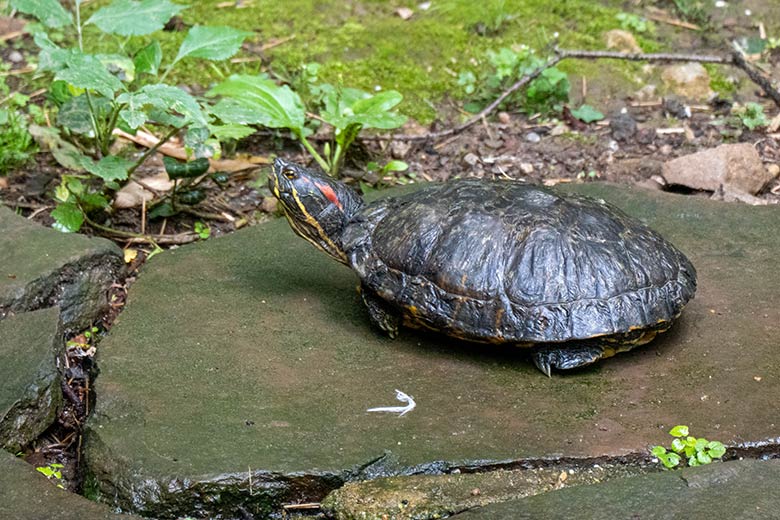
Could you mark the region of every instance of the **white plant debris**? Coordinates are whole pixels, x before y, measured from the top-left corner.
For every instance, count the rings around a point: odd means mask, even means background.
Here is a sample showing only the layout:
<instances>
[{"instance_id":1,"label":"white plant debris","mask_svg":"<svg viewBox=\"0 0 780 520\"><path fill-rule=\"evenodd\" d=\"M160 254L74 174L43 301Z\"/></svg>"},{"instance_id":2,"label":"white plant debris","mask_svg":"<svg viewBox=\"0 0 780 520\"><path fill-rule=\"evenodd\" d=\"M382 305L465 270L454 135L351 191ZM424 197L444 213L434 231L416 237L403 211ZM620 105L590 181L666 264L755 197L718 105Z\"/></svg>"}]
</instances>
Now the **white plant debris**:
<instances>
[{"instance_id":1,"label":"white plant debris","mask_svg":"<svg viewBox=\"0 0 780 520\"><path fill-rule=\"evenodd\" d=\"M413 397L408 395L402 391L395 389L396 395L396 399L407 404L404 406L397 406L383 407L369 408L366 412L377 412L398 413L400 417L406 414L415 408L416 404Z\"/></svg>"}]
</instances>

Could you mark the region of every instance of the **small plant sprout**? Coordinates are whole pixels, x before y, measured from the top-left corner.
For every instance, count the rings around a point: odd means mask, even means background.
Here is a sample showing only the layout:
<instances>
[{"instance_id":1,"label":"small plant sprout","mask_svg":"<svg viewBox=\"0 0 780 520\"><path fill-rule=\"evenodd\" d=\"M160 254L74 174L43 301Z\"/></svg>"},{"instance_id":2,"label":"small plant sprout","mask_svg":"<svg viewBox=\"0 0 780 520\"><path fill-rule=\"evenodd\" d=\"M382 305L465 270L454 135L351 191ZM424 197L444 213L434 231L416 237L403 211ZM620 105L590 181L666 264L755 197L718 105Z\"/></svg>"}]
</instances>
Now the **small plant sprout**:
<instances>
[{"instance_id":1,"label":"small plant sprout","mask_svg":"<svg viewBox=\"0 0 780 520\"><path fill-rule=\"evenodd\" d=\"M748 102L743 107L735 108L734 112L739 118L743 125L750 130L753 130L758 127L767 126L769 122L766 117L763 106L754 102Z\"/></svg>"},{"instance_id":2,"label":"small plant sprout","mask_svg":"<svg viewBox=\"0 0 780 520\"><path fill-rule=\"evenodd\" d=\"M198 235L200 239L205 240L210 237L211 230L209 226L201 221L196 221L194 224L194 232Z\"/></svg>"},{"instance_id":3,"label":"small plant sprout","mask_svg":"<svg viewBox=\"0 0 780 520\"><path fill-rule=\"evenodd\" d=\"M697 438L689 435L689 428L685 425L677 425L668 432L674 437L670 450L662 446L654 446L650 451L668 470L677 467L684 456L687 460L689 466L693 467L711 463L715 459L721 459L727 450L721 442L708 440L704 438Z\"/></svg>"},{"instance_id":4,"label":"small plant sprout","mask_svg":"<svg viewBox=\"0 0 780 520\"><path fill-rule=\"evenodd\" d=\"M48 480L53 480L58 488L65 489L64 485L62 483L62 475L60 469L64 467L62 464L52 463L47 466L36 467L36 470L44 475Z\"/></svg>"}]
</instances>

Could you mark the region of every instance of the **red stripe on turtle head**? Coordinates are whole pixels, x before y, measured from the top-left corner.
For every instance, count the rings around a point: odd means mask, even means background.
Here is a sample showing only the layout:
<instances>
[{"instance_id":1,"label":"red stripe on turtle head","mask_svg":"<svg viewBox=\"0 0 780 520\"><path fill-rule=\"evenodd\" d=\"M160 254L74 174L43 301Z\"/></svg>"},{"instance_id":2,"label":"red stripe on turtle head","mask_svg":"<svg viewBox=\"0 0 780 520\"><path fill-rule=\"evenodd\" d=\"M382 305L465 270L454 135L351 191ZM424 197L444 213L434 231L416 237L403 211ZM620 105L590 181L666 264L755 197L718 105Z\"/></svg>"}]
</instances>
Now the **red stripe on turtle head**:
<instances>
[{"instance_id":1,"label":"red stripe on turtle head","mask_svg":"<svg viewBox=\"0 0 780 520\"><path fill-rule=\"evenodd\" d=\"M335 191L328 185L323 183L315 182L314 184L327 199L338 207L343 212L343 207Z\"/></svg>"}]
</instances>

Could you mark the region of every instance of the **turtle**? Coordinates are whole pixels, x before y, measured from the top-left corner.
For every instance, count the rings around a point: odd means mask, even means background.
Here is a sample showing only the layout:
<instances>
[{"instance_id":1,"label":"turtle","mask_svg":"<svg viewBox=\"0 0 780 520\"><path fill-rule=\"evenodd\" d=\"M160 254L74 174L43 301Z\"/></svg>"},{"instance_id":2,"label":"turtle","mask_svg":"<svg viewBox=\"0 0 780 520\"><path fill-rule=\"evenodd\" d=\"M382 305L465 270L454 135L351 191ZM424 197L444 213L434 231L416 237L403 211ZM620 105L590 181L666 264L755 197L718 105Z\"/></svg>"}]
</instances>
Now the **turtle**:
<instances>
[{"instance_id":1,"label":"turtle","mask_svg":"<svg viewBox=\"0 0 780 520\"><path fill-rule=\"evenodd\" d=\"M549 377L552 371L584 366L647 343L669 328L696 291L696 269L684 254L655 231L607 202L514 180L465 179L427 185L413 192L365 203L361 196L344 182L278 157L269 176L269 186L294 232L337 261L353 269L360 279L360 292L373 325L394 339L401 326L436 331L461 340L527 347L534 364Z\"/></svg>"}]
</instances>

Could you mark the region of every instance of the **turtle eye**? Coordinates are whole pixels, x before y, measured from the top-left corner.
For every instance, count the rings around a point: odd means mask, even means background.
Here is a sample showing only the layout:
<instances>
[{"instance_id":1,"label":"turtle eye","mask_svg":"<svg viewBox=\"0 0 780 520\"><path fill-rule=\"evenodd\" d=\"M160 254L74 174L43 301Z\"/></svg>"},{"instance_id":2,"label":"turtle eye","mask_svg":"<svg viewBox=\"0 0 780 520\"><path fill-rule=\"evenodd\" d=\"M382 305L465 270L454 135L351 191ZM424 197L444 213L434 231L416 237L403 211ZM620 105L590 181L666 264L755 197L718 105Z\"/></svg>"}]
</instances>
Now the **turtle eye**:
<instances>
[{"instance_id":1,"label":"turtle eye","mask_svg":"<svg viewBox=\"0 0 780 520\"><path fill-rule=\"evenodd\" d=\"M298 177L296 171L290 168L285 168L282 172L285 177L290 180L293 180Z\"/></svg>"}]
</instances>

